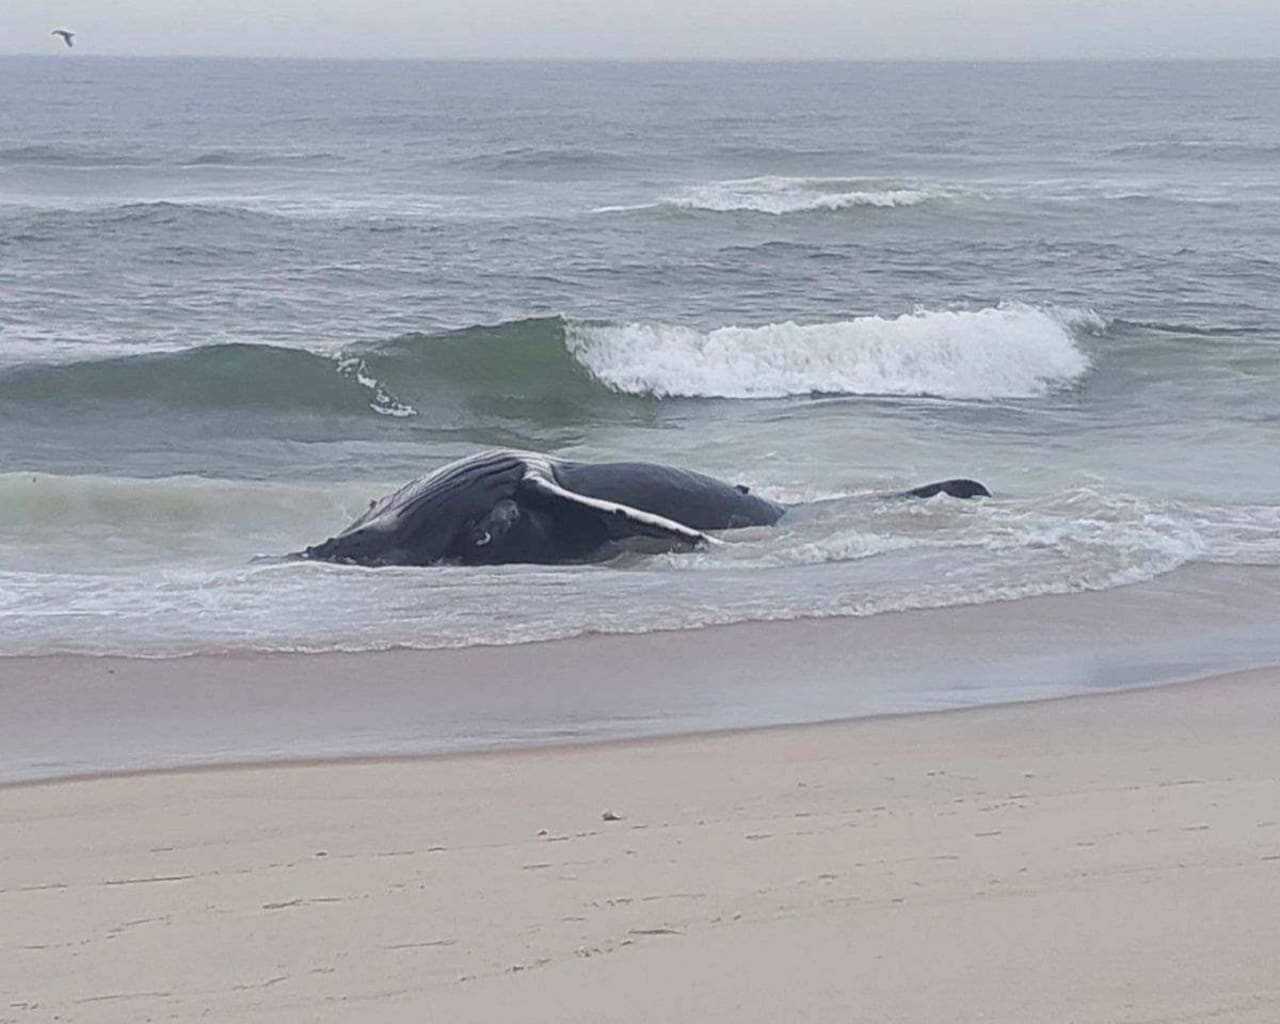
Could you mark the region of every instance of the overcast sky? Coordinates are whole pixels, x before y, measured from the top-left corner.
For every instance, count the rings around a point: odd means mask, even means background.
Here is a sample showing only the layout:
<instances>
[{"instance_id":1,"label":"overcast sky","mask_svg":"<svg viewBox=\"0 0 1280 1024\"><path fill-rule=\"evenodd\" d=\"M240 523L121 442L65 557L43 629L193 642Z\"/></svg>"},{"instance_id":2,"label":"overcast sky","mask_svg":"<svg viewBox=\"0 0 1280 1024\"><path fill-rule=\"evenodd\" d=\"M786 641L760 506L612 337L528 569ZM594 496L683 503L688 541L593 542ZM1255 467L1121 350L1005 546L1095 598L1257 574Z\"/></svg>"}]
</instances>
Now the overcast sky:
<instances>
[{"instance_id":1,"label":"overcast sky","mask_svg":"<svg viewBox=\"0 0 1280 1024\"><path fill-rule=\"evenodd\" d=\"M37 0L0 0L0 53L151 55L176 54L348 57L674 59L1002 59L1148 57L1280 57L1280 0L429 0ZM76 31L76 49L69 52L48 32L55 27Z\"/></svg>"}]
</instances>

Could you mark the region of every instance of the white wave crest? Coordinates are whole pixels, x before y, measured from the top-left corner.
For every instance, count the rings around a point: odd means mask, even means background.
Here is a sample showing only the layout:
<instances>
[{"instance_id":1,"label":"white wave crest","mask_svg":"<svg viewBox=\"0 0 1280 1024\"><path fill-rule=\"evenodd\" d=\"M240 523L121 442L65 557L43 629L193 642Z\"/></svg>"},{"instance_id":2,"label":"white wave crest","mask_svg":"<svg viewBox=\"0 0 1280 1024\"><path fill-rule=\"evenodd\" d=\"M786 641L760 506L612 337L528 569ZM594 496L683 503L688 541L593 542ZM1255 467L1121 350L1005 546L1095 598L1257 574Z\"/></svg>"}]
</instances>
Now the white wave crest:
<instances>
[{"instance_id":1,"label":"white wave crest","mask_svg":"<svg viewBox=\"0 0 1280 1024\"><path fill-rule=\"evenodd\" d=\"M1089 358L1077 345L1073 330L1102 330L1106 323L1093 311L1041 308L1015 302L973 311L921 311L892 318L874 316L821 324L778 323L755 327L728 326L705 332L677 325L638 323L604 326L569 323L565 340L571 354L602 383L618 392L666 397L766 398L820 393L919 396L972 399L1032 397L1071 383L1089 370Z\"/></svg>"},{"instance_id":2,"label":"white wave crest","mask_svg":"<svg viewBox=\"0 0 1280 1024\"><path fill-rule=\"evenodd\" d=\"M724 181L690 188L664 199L665 204L683 209L717 212L755 212L776 215L806 212L833 211L861 207L885 208L914 206L952 195L949 190L936 187L914 186L899 182L870 179L842 179L765 176L754 178Z\"/></svg>"},{"instance_id":3,"label":"white wave crest","mask_svg":"<svg viewBox=\"0 0 1280 1024\"><path fill-rule=\"evenodd\" d=\"M381 382L368 373L364 360L354 356L337 356L336 360L339 373L355 381L373 393L369 408L377 414L400 418L418 416L417 410L410 405L401 402L388 391Z\"/></svg>"}]
</instances>

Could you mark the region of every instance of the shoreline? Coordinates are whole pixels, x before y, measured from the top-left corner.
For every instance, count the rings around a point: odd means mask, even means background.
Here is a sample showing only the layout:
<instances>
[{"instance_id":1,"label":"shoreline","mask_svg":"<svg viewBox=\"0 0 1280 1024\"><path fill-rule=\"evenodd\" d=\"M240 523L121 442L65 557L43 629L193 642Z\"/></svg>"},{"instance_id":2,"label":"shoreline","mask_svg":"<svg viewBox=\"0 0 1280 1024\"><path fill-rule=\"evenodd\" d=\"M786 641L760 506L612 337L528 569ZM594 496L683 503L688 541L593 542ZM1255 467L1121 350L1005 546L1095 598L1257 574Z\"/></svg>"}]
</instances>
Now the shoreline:
<instances>
[{"instance_id":1,"label":"shoreline","mask_svg":"<svg viewBox=\"0 0 1280 1024\"><path fill-rule=\"evenodd\" d=\"M983 708L702 735L413 759L167 772L0 788L0 910L9 926L0 938L0 1021L27 1024L63 1018L100 1024L152 1019L254 1022L445 1019L460 1022L650 1021L986 1021L998 1024L1139 1024L1172 1019L1268 1024L1280 1015L1280 924L1272 911L1280 894L1280 668L1181 684Z\"/></svg>"},{"instance_id":2,"label":"shoreline","mask_svg":"<svg viewBox=\"0 0 1280 1024\"><path fill-rule=\"evenodd\" d=\"M800 722L783 722L643 735L490 746L420 753L230 760L90 772L4 781L0 779L0 791L136 778L285 769L403 766L492 758L563 754L582 750L648 747L799 730L838 729L864 723L888 723L896 720L962 716L995 710L1025 708L1157 690L1174 690L1246 681L1259 677L1280 677L1280 662L1165 681L1132 684L1088 692L1076 692L934 709L894 711Z\"/></svg>"},{"instance_id":3,"label":"shoreline","mask_svg":"<svg viewBox=\"0 0 1280 1024\"><path fill-rule=\"evenodd\" d=\"M844 618L751 622L647 634L600 634L517 645L318 654L238 653L165 659L70 655L0 658L0 784L202 766L369 760L690 735L991 705L1172 683L1280 663L1280 627L1270 609L1280 605L1280 570L1199 565L1147 583L1104 591Z\"/></svg>"}]
</instances>

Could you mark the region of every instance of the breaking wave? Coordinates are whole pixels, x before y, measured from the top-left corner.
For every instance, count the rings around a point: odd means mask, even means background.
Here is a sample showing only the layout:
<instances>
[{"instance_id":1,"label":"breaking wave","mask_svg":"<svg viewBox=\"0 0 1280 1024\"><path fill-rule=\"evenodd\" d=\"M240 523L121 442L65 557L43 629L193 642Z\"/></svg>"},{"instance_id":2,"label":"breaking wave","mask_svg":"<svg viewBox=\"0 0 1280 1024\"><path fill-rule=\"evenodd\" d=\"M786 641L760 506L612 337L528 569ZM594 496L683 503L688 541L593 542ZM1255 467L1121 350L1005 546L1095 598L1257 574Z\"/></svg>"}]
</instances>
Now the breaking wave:
<instances>
[{"instance_id":1,"label":"breaking wave","mask_svg":"<svg viewBox=\"0 0 1280 1024\"><path fill-rule=\"evenodd\" d=\"M859 208L883 208L910 207L955 197L957 193L952 189L885 179L792 177L765 176L753 178L730 180L690 187L652 203L630 206L601 207L596 212L606 212L658 208L719 213L747 212L774 215L843 211Z\"/></svg>"},{"instance_id":2,"label":"breaking wave","mask_svg":"<svg viewBox=\"0 0 1280 1024\"><path fill-rule=\"evenodd\" d=\"M757 327L725 327L707 332L672 325L639 323L602 327L570 325L567 336L570 351L602 382L620 392L668 397L764 398L811 394L928 396L971 399L1032 397L1071 383L1088 371L1089 359L1076 343L1075 330L1102 330L1106 324L1093 312L1045 309L1021 304L1005 304L975 311L921 311L892 318L874 316L823 324L776 323Z\"/></svg>"},{"instance_id":3,"label":"breaking wave","mask_svg":"<svg viewBox=\"0 0 1280 1024\"><path fill-rule=\"evenodd\" d=\"M236 343L64 364L24 364L0 370L0 407L36 404L78 408L116 402L198 409L222 408L415 418L443 424L469 421L477 413L488 418L559 423L626 416L666 398L770 398L812 395L928 396L971 399L1031 397L1074 383L1091 365L1076 336L1107 326L1095 313L1009 304L969 311L921 311L890 318L874 316L808 325L786 322L703 331L666 323L595 324L552 316L434 334L410 334L332 354L268 345Z\"/></svg>"}]
</instances>

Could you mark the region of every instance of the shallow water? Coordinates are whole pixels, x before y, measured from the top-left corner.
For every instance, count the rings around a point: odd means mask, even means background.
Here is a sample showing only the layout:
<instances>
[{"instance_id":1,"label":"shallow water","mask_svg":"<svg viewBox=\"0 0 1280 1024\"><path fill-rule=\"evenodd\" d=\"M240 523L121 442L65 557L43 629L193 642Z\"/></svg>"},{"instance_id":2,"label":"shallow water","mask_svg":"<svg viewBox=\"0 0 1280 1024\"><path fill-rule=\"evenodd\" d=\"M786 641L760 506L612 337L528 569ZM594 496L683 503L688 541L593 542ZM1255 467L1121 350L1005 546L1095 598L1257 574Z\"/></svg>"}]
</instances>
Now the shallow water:
<instances>
[{"instance_id":1,"label":"shallow water","mask_svg":"<svg viewBox=\"0 0 1280 1024\"><path fill-rule=\"evenodd\" d=\"M1147 583L1104 591L897 613L631 635L598 635L544 643L444 650L288 655L221 655L168 660L81 658L0 658L0 783L107 772L217 764L426 754L610 740L948 709L1175 682L1280 662L1274 609L1280 601L1280 569L1201 565L1178 570Z\"/></svg>"}]
</instances>

